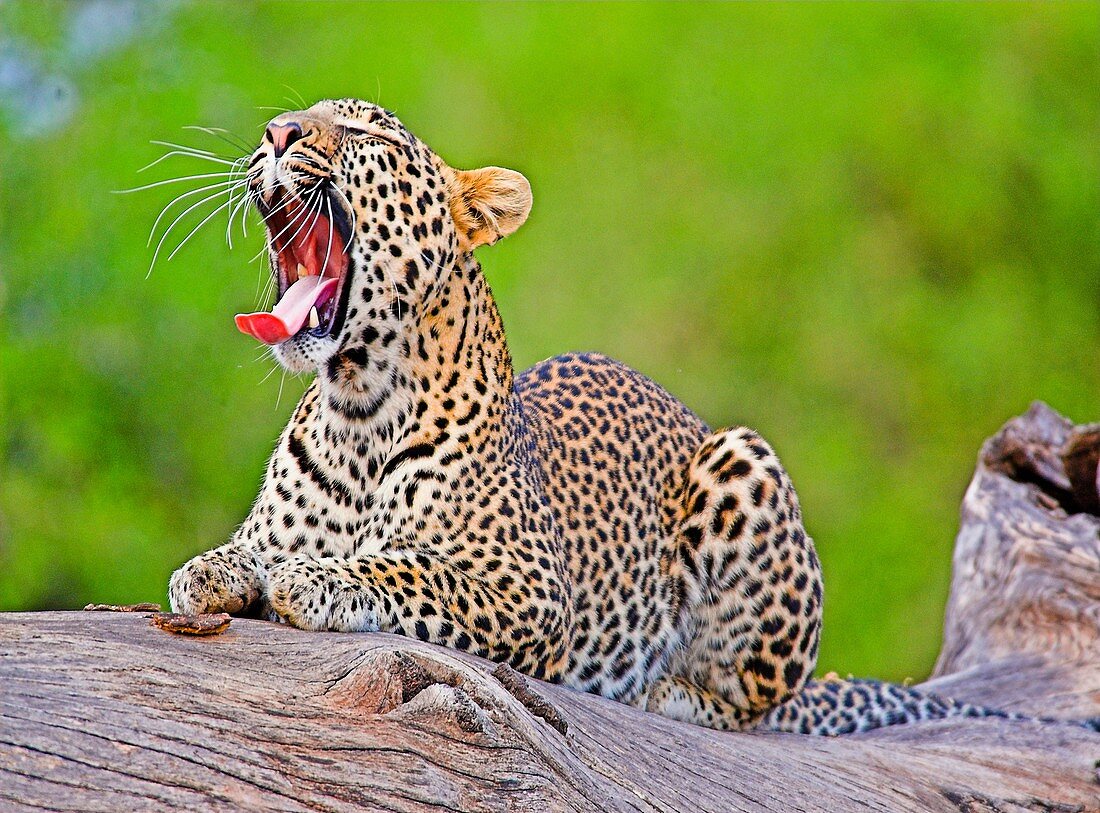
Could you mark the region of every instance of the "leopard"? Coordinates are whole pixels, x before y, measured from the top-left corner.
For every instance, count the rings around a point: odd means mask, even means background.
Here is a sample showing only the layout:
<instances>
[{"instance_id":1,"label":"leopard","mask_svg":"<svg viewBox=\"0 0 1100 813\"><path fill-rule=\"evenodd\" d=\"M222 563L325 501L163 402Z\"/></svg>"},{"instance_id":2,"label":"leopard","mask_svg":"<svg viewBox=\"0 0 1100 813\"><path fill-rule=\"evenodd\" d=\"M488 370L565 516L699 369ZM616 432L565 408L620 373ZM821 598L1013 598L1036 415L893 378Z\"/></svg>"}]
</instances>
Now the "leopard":
<instances>
[{"instance_id":1,"label":"leopard","mask_svg":"<svg viewBox=\"0 0 1100 813\"><path fill-rule=\"evenodd\" d=\"M790 477L769 442L747 426L715 430L656 382L618 361L592 351L563 354L515 372L500 313L475 252L518 231L533 207L531 184L520 172L495 166L453 169L388 110L351 98L327 100L273 117L245 167L246 201L262 218L276 302L271 311L237 314L237 328L268 346L283 369L314 376L278 440L251 511L227 543L192 558L170 576L171 609L188 614L221 612L276 620L305 630L395 633L500 662L529 675L707 728L837 735L929 719L1007 714L870 679L814 678L822 625L823 572Z\"/></svg>"}]
</instances>

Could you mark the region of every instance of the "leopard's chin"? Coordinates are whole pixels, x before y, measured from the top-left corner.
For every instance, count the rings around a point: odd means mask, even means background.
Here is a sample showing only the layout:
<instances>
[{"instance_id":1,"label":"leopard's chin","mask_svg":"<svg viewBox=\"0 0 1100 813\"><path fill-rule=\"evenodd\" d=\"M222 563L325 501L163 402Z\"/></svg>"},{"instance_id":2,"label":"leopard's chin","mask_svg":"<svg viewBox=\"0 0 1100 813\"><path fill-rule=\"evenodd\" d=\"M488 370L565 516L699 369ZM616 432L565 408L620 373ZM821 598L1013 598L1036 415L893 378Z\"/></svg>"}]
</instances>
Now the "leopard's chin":
<instances>
[{"instance_id":1,"label":"leopard's chin","mask_svg":"<svg viewBox=\"0 0 1100 813\"><path fill-rule=\"evenodd\" d=\"M321 336L313 335L312 331L303 331L289 339L272 347L272 354L277 363L289 372L294 374L319 372L340 349L342 342L339 336L325 335Z\"/></svg>"}]
</instances>

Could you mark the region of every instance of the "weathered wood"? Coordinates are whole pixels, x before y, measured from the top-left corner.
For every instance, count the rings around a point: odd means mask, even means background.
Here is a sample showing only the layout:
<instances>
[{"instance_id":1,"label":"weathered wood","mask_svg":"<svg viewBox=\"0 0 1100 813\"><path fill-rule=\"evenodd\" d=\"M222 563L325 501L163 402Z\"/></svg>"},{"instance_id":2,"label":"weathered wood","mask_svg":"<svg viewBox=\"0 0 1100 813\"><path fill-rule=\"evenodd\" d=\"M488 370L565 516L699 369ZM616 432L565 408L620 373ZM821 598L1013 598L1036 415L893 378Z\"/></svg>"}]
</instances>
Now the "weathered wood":
<instances>
[{"instance_id":1,"label":"weathered wood","mask_svg":"<svg viewBox=\"0 0 1100 813\"><path fill-rule=\"evenodd\" d=\"M1096 504L1096 453L1100 446L1100 436L1095 425L1078 427L1039 402L1022 417L1010 422L983 446L973 479L963 500L961 526L954 553L953 582L945 620L944 644L934 673L943 675L998 661L1032 654L1058 662L1085 661L1100 670L1100 517L1086 511L1076 493ZM1094 709L1100 697L1100 673L1094 673L1092 686L1081 686L1081 705L1090 690ZM1091 458L1091 476L1084 473ZM1075 483L1066 471L1074 471Z\"/></svg>"},{"instance_id":2,"label":"weathered wood","mask_svg":"<svg viewBox=\"0 0 1100 813\"><path fill-rule=\"evenodd\" d=\"M235 619L226 633L197 639L154 629L144 613L0 614L0 810L184 810L879 811L1100 811L1100 735L1070 726L966 719L897 727L835 739L772 734L722 733L675 722L608 701L517 676L482 660L390 635L308 633L256 620ZM1100 519L1083 511L1095 489L1096 431L1071 425L1039 405L987 442L964 503L942 654L929 688L967 700L1058 716L1100 715Z\"/></svg>"}]
</instances>

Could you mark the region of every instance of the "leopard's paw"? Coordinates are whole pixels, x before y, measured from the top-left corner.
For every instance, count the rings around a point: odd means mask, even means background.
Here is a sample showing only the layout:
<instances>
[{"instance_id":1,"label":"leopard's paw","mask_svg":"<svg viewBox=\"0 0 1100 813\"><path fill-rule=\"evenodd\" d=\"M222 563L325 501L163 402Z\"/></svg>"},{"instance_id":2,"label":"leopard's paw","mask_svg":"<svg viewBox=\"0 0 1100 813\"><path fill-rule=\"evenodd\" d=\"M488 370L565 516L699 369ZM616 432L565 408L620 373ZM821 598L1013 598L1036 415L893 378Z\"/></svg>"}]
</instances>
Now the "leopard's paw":
<instances>
[{"instance_id":1,"label":"leopard's paw","mask_svg":"<svg viewBox=\"0 0 1100 813\"><path fill-rule=\"evenodd\" d=\"M284 622L303 629L341 631L378 631L379 627L376 609L367 590L356 574L339 561L298 556L268 568L267 602L273 612Z\"/></svg>"},{"instance_id":2,"label":"leopard's paw","mask_svg":"<svg viewBox=\"0 0 1100 813\"><path fill-rule=\"evenodd\" d=\"M169 599L173 612L188 614L227 612L239 613L258 602L262 594L262 584L256 559L249 552L219 548L193 558L173 573L169 585Z\"/></svg>"}]
</instances>

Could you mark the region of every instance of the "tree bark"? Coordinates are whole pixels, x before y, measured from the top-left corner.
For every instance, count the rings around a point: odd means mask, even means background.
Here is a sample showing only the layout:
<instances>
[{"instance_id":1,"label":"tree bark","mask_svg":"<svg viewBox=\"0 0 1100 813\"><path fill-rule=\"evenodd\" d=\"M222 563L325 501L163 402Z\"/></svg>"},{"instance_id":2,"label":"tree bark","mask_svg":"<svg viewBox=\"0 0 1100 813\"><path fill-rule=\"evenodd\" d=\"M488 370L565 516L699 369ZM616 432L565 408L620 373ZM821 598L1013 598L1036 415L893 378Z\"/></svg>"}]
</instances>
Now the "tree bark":
<instances>
[{"instance_id":1,"label":"tree bark","mask_svg":"<svg viewBox=\"0 0 1100 813\"><path fill-rule=\"evenodd\" d=\"M168 634L139 612L0 614L0 810L129 810L664 811L1100 811L1100 735L1063 724L964 718L889 728L835 739L760 733L723 733L672 721L606 700L526 678L477 658L390 635L309 633L262 621L235 619L225 633L201 638ZM1100 431L1071 424L1039 403L985 444L964 501L941 657L926 688L956 698L1034 714L1077 718L1100 714L1100 527L1097 470Z\"/></svg>"}]
</instances>

